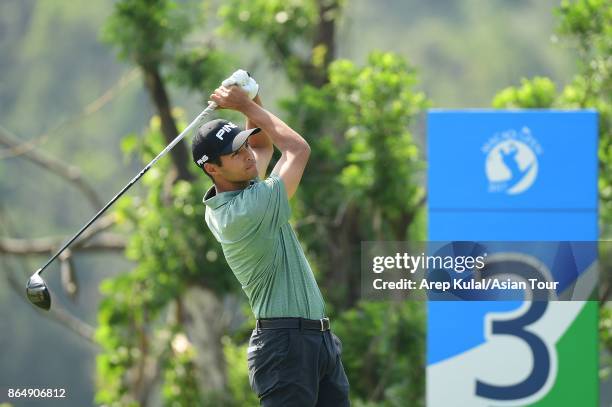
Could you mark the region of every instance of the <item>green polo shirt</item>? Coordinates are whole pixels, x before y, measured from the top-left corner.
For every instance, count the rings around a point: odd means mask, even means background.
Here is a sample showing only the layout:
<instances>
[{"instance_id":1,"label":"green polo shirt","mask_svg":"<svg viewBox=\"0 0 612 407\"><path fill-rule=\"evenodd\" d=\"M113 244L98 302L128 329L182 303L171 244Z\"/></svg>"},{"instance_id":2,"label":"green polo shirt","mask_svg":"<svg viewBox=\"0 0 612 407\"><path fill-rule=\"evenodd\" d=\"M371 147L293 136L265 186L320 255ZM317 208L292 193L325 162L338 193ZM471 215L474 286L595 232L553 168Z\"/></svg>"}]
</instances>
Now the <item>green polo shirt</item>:
<instances>
[{"instance_id":1,"label":"green polo shirt","mask_svg":"<svg viewBox=\"0 0 612 407\"><path fill-rule=\"evenodd\" d=\"M324 316L324 302L311 269L300 244L289 222L290 208L284 183L279 176L274 174L263 181L256 179L246 189L216 194L214 186L204 196L206 211L205 219L214 236L221 244L226 260L242 287L248 298L253 312L256 318L290 317L300 317L318 320Z\"/></svg>"}]
</instances>

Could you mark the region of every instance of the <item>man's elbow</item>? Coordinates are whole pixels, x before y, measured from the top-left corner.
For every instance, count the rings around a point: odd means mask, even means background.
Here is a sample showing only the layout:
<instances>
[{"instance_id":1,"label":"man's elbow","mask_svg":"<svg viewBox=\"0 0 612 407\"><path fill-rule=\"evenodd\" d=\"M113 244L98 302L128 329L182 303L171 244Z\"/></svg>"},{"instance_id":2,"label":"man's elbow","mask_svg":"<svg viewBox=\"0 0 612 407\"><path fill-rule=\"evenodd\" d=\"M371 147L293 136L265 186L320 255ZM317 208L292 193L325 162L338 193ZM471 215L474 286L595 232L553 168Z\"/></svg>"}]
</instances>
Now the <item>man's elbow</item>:
<instances>
[{"instance_id":1,"label":"man's elbow","mask_svg":"<svg viewBox=\"0 0 612 407\"><path fill-rule=\"evenodd\" d=\"M305 161L309 158L311 151L311 149L309 145L306 141L302 139L294 144L291 149L292 154L296 157L298 157L303 160Z\"/></svg>"},{"instance_id":2,"label":"man's elbow","mask_svg":"<svg viewBox=\"0 0 612 407\"><path fill-rule=\"evenodd\" d=\"M309 144L304 139L302 147L302 154L307 160L310 156L311 152L311 148Z\"/></svg>"}]
</instances>

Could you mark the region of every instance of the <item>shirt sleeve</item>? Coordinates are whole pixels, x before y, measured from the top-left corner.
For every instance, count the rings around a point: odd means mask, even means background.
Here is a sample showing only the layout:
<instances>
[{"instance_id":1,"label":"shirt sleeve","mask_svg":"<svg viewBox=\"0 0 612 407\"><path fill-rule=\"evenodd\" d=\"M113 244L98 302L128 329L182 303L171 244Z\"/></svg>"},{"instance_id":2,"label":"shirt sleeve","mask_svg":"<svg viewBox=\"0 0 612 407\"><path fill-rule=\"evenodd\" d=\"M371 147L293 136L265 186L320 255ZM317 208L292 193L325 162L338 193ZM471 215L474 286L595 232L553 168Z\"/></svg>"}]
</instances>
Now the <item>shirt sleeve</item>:
<instances>
[{"instance_id":1,"label":"shirt sleeve","mask_svg":"<svg viewBox=\"0 0 612 407\"><path fill-rule=\"evenodd\" d=\"M257 228L263 231L272 232L288 222L291 212L284 183L278 175L274 174L263 181L257 182L245 191L243 196L246 209L246 214Z\"/></svg>"}]
</instances>

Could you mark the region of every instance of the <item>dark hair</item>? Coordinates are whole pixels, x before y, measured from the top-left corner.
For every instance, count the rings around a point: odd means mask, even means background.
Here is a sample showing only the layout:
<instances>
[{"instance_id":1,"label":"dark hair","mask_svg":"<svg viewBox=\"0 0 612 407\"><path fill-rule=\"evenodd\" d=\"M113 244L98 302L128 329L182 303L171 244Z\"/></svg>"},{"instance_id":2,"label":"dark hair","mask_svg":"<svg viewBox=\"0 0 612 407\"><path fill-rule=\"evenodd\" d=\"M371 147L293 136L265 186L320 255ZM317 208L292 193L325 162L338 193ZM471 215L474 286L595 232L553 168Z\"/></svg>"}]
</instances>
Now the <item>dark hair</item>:
<instances>
[{"instance_id":1,"label":"dark hair","mask_svg":"<svg viewBox=\"0 0 612 407\"><path fill-rule=\"evenodd\" d=\"M209 163L214 164L218 166L222 166L222 164L220 156L219 157L213 158L206 162ZM204 172L211 180L214 184L214 180L213 178L205 169L205 164L201 167Z\"/></svg>"}]
</instances>

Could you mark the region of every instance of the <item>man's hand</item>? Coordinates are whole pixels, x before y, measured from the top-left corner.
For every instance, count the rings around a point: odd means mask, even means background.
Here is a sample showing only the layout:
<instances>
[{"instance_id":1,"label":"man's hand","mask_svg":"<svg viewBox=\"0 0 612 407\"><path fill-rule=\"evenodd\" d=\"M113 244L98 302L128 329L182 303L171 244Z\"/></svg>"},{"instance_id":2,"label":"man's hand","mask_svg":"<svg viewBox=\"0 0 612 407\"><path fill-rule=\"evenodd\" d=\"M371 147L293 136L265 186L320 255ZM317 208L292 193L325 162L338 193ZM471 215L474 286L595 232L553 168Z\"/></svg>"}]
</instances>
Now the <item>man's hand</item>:
<instances>
[{"instance_id":1,"label":"man's hand","mask_svg":"<svg viewBox=\"0 0 612 407\"><path fill-rule=\"evenodd\" d=\"M210 100L214 102L222 109L230 109L242 112L251 104L254 103L246 92L237 86L226 87L222 86L215 90L212 95L211 93Z\"/></svg>"},{"instance_id":2,"label":"man's hand","mask_svg":"<svg viewBox=\"0 0 612 407\"><path fill-rule=\"evenodd\" d=\"M249 94L249 98L254 99L257 95L259 90L259 86L253 77L246 71L242 69L237 69L231 76L227 78L222 82L222 86L228 88L234 85L239 87Z\"/></svg>"}]
</instances>

